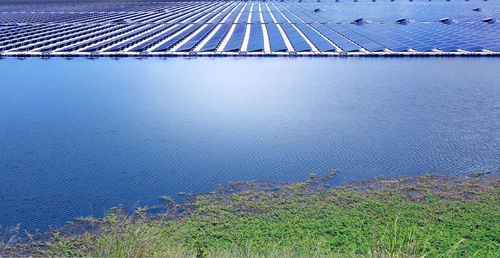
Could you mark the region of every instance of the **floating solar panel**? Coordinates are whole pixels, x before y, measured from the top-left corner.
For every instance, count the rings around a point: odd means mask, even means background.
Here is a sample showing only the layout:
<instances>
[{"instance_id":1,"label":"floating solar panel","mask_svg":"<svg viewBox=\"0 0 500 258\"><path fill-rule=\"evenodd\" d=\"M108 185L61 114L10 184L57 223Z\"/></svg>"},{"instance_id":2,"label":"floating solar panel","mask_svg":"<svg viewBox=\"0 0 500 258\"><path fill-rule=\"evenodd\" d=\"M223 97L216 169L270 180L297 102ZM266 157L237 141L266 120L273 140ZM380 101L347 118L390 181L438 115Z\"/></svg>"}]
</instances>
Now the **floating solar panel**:
<instances>
[{"instance_id":1,"label":"floating solar panel","mask_svg":"<svg viewBox=\"0 0 500 258\"><path fill-rule=\"evenodd\" d=\"M262 26L261 24L252 24L251 26L249 38L249 42L247 47L247 51L250 52L259 52L263 51L264 47L264 42Z\"/></svg>"},{"instance_id":2,"label":"floating solar panel","mask_svg":"<svg viewBox=\"0 0 500 258\"><path fill-rule=\"evenodd\" d=\"M255 11L251 13L251 23L261 23L260 17L260 13L259 12L255 12ZM254 8L257 8L255 5Z\"/></svg>"},{"instance_id":3,"label":"floating solar panel","mask_svg":"<svg viewBox=\"0 0 500 258\"><path fill-rule=\"evenodd\" d=\"M231 52L235 52L239 51L244 37L246 28L246 24L243 24L239 23L235 25L235 28L224 48L224 51Z\"/></svg>"},{"instance_id":4,"label":"floating solar panel","mask_svg":"<svg viewBox=\"0 0 500 258\"><path fill-rule=\"evenodd\" d=\"M246 11L242 12L238 20L238 23L242 24L246 24L248 21L250 13L249 13L247 9Z\"/></svg>"},{"instance_id":5,"label":"floating solar panel","mask_svg":"<svg viewBox=\"0 0 500 258\"><path fill-rule=\"evenodd\" d=\"M331 43L323 36L311 28L308 24L301 23L296 25L302 32L314 45L319 51L324 52L333 52L337 51L336 47Z\"/></svg>"},{"instance_id":6,"label":"floating solar panel","mask_svg":"<svg viewBox=\"0 0 500 258\"><path fill-rule=\"evenodd\" d=\"M298 31L296 30L292 24L288 23L284 24L281 24L281 26L291 43L293 47L296 52L311 51L311 47Z\"/></svg>"},{"instance_id":7,"label":"floating solar panel","mask_svg":"<svg viewBox=\"0 0 500 258\"><path fill-rule=\"evenodd\" d=\"M200 52L210 52L215 51L222 41L225 36L231 28L232 24L222 24L215 33L205 44L200 50Z\"/></svg>"},{"instance_id":8,"label":"floating solar panel","mask_svg":"<svg viewBox=\"0 0 500 258\"><path fill-rule=\"evenodd\" d=\"M285 17L274 4L274 3L270 4L268 6L271 11L272 14L278 23L287 23L288 21Z\"/></svg>"},{"instance_id":9,"label":"floating solar panel","mask_svg":"<svg viewBox=\"0 0 500 258\"><path fill-rule=\"evenodd\" d=\"M192 51L194 47L210 33L216 26L216 24L206 24L204 28L181 46L177 51L185 52L188 51Z\"/></svg>"},{"instance_id":10,"label":"floating solar panel","mask_svg":"<svg viewBox=\"0 0 500 258\"><path fill-rule=\"evenodd\" d=\"M244 4L240 4L228 14L227 17L223 18L225 19L225 23L233 23L237 17L243 7Z\"/></svg>"},{"instance_id":11,"label":"floating solar panel","mask_svg":"<svg viewBox=\"0 0 500 258\"><path fill-rule=\"evenodd\" d=\"M352 41L361 46L368 51L373 52L383 51L385 48L384 46L376 42L361 34L356 32L359 28L358 25L352 24L346 24L342 25L336 24L329 24L328 26L334 30L338 33Z\"/></svg>"},{"instance_id":12,"label":"floating solar panel","mask_svg":"<svg viewBox=\"0 0 500 258\"><path fill-rule=\"evenodd\" d=\"M79 55L136 55L239 54L244 41L248 55L261 54L265 55L284 54L313 55L373 55L400 54L404 55L419 54L433 55L442 53L453 54L500 55L500 25L496 22L500 14L500 1L447 1L443 0L385 1L362 0L356 1L318 0L276 1L253 0L243 1L214 1L201 2L189 1L155 1L139 4L132 2L84 2L76 4L61 3L56 5L0 3L0 56ZM271 52L265 52L264 45L270 47Z\"/></svg>"},{"instance_id":13,"label":"floating solar panel","mask_svg":"<svg viewBox=\"0 0 500 258\"><path fill-rule=\"evenodd\" d=\"M200 28L202 26L199 24L191 24L180 30L179 29L179 33L173 36L166 41L161 44L153 49L152 51L159 52L168 50L174 46L189 35Z\"/></svg>"},{"instance_id":14,"label":"floating solar panel","mask_svg":"<svg viewBox=\"0 0 500 258\"><path fill-rule=\"evenodd\" d=\"M264 23L270 23L274 22L274 21L269 11L265 10L267 11L262 12L263 20L264 18Z\"/></svg>"},{"instance_id":15,"label":"floating solar panel","mask_svg":"<svg viewBox=\"0 0 500 258\"><path fill-rule=\"evenodd\" d=\"M266 24L266 28L269 40L270 46L272 52L283 52L288 50L288 49L284 40L277 26L279 25L272 23L270 24Z\"/></svg>"},{"instance_id":16,"label":"floating solar panel","mask_svg":"<svg viewBox=\"0 0 500 258\"><path fill-rule=\"evenodd\" d=\"M82 50L80 51L89 52L94 52L110 46L140 34L150 29L152 27L149 25L146 26L142 25L138 25L139 29L130 32L125 34L123 34L117 37L115 37L110 40L102 42Z\"/></svg>"},{"instance_id":17,"label":"floating solar panel","mask_svg":"<svg viewBox=\"0 0 500 258\"><path fill-rule=\"evenodd\" d=\"M145 51L153 46L158 43L171 36L181 30L185 27L189 25L186 24L175 24L168 27L173 29L168 30L165 32L147 40L143 42L129 50L130 51L137 52L141 52Z\"/></svg>"},{"instance_id":18,"label":"floating solar panel","mask_svg":"<svg viewBox=\"0 0 500 258\"><path fill-rule=\"evenodd\" d=\"M337 46L345 52L349 52L360 51L360 47L354 43L330 28L323 24L316 23L310 25L313 27Z\"/></svg>"},{"instance_id":19,"label":"floating solar panel","mask_svg":"<svg viewBox=\"0 0 500 258\"><path fill-rule=\"evenodd\" d=\"M108 49L105 51L113 52L117 51L121 51L138 43L145 40L155 36L169 28L172 25L168 24L160 24L160 26L153 29L143 34L142 34L138 37L133 39L127 40Z\"/></svg>"},{"instance_id":20,"label":"floating solar panel","mask_svg":"<svg viewBox=\"0 0 500 258\"><path fill-rule=\"evenodd\" d=\"M104 40L107 40L120 35L123 33L127 33L140 27L145 25L136 25L132 26L120 28L120 30L112 29L107 33L102 34L96 37L91 38L91 39L80 42L64 48L60 50L62 51L66 51L71 52L100 42Z\"/></svg>"},{"instance_id":21,"label":"floating solar panel","mask_svg":"<svg viewBox=\"0 0 500 258\"><path fill-rule=\"evenodd\" d=\"M105 26L89 27L77 31L73 31L68 34L64 33L55 37L51 36L44 37L41 42L33 42L36 44L30 44L24 43L23 47L14 49L17 51L25 51L38 50L42 52L54 50L63 47L84 42L90 39L97 38L104 34L112 32L127 27L123 25L103 25Z\"/></svg>"},{"instance_id":22,"label":"floating solar panel","mask_svg":"<svg viewBox=\"0 0 500 258\"><path fill-rule=\"evenodd\" d=\"M281 8L278 8L282 15L286 17L286 19L292 23L300 23L303 21L300 19L295 15L283 7L279 7Z\"/></svg>"}]
</instances>

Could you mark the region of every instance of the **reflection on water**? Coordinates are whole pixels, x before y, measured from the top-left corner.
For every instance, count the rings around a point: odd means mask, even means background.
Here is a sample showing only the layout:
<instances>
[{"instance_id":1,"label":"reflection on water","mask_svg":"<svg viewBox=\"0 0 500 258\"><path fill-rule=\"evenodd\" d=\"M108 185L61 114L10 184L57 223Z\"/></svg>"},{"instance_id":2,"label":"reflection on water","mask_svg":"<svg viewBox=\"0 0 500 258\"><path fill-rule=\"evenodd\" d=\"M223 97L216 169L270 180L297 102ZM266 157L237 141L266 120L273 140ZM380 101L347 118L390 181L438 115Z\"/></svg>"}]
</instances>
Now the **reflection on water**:
<instances>
[{"instance_id":1,"label":"reflection on water","mask_svg":"<svg viewBox=\"0 0 500 258\"><path fill-rule=\"evenodd\" d=\"M336 182L379 176L422 175L426 173L451 174L499 168L500 76L496 69L500 64L499 58L437 58L221 58L121 60L54 59L0 60L0 224L9 225L19 222L31 231L36 228L47 230L49 225L59 226L74 217L87 215L102 216L107 208L120 204L127 207L156 204L158 195L174 195L178 192L197 192L213 190L217 185L242 180L270 180L291 181L303 179L312 172L320 174L336 168L343 170Z\"/></svg>"}]
</instances>

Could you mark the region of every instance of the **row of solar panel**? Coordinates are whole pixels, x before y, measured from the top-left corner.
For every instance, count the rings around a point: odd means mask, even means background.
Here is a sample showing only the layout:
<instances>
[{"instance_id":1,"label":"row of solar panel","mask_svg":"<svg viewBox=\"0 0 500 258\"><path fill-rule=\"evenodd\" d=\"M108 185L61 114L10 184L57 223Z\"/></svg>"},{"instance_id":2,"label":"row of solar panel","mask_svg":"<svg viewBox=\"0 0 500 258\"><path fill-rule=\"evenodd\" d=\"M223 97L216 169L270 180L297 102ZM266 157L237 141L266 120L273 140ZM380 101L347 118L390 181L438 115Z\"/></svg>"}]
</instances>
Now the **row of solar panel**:
<instances>
[{"instance_id":1,"label":"row of solar panel","mask_svg":"<svg viewBox=\"0 0 500 258\"><path fill-rule=\"evenodd\" d=\"M159 14L132 14L128 13L120 14L98 14L80 15L76 17L72 17L71 19L57 20L58 23L95 23L118 22L124 22L128 21L135 22L142 22L147 20L150 22L163 22L163 19L171 16L177 13L181 13L186 10L179 10L179 11L171 13L167 15L161 13ZM23 23L29 23L29 21L19 20ZM44 23L50 23L55 21L44 21ZM3 24L8 24L8 22L3 22Z\"/></svg>"},{"instance_id":2,"label":"row of solar panel","mask_svg":"<svg viewBox=\"0 0 500 258\"><path fill-rule=\"evenodd\" d=\"M402 16L407 16L408 19L418 21L436 21L444 17L449 17L452 19L463 22L476 21L489 17L498 17L500 14L500 2L493 3L484 2L478 3L467 2L453 5L446 4L440 5L432 2L428 3L416 3L410 2L406 4L399 4L399 5L379 3L367 5L349 5L344 3L340 6L335 4L316 3L312 4L288 2L273 3L280 7L285 7L296 14L303 15L306 22L318 21L319 22L349 22L358 18L364 18L376 22L393 22Z\"/></svg>"},{"instance_id":3,"label":"row of solar panel","mask_svg":"<svg viewBox=\"0 0 500 258\"><path fill-rule=\"evenodd\" d=\"M50 23L48 22L70 23L72 22L83 23L87 22L92 23L117 22L124 22L128 21L133 22L143 22L147 20L150 22L166 22L176 14L181 14L188 12L195 11L196 8L207 7L215 5L220 5L223 3L217 3L210 2L202 4L196 4L181 5L181 7L166 10L165 8L157 12L149 12L103 13L75 14L64 19L44 20L36 21L39 22L43 22ZM21 22L28 23L30 19L24 20L25 14L18 14L18 19L12 21L3 15L0 16L0 22L6 24L10 22Z\"/></svg>"},{"instance_id":4,"label":"row of solar panel","mask_svg":"<svg viewBox=\"0 0 500 258\"><path fill-rule=\"evenodd\" d=\"M31 43L28 41L32 38L39 37L51 34L53 38L60 36L59 32L64 31L65 27L75 28L68 25L63 25L59 26L53 25L49 25L41 30L40 31L40 26L24 26L14 27L7 32L0 35L0 45L4 45L7 43L16 43L17 39L25 42L22 44ZM184 12L171 14L166 17L162 17L163 21L175 21L188 23L194 21L201 23L206 22L210 19L209 18L217 14L217 8L227 5L218 5L207 10L208 7L201 8L197 9L190 9L190 13ZM211 15L203 19L197 19L210 12L214 12ZM148 21L152 22L156 21L156 19L150 20ZM77 27L82 27L82 25L77 25ZM48 32L44 35L43 32Z\"/></svg>"},{"instance_id":5,"label":"row of solar panel","mask_svg":"<svg viewBox=\"0 0 500 258\"><path fill-rule=\"evenodd\" d=\"M154 11L160 8L166 8L173 9L183 5L199 4L201 2L216 2L214 1L201 1L197 2L193 1L189 2L190 1L174 2L176 1L151 2L138 4L130 3L124 3L116 1L103 1L100 3L95 2L79 3L81 4L75 3L69 5L59 4L55 5L51 4L31 4L19 5L21 4L10 5L4 2L0 2L0 13L10 12L25 13L36 13L73 12L143 12Z\"/></svg>"},{"instance_id":6,"label":"row of solar panel","mask_svg":"<svg viewBox=\"0 0 500 258\"><path fill-rule=\"evenodd\" d=\"M166 13L126 13L118 17L108 18L115 23L81 24L51 24L44 26L22 26L3 29L0 35L0 51L20 52L27 51L43 52L47 51L66 52L80 51L85 52L103 51L108 52L126 51L137 52L147 51L160 52L175 50L181 52L194 51L198 45L201 52L220 50L230 52L241 51L246 33L250 36L245 51L258 52L263 50L264 36L267 36L271 51L278 52L293 50L299 52L306 52L315 49L322 52L339 51L348 52L366 50L372 52L390 50L399 52L412 50L423 51L441 50L446 52L459 50L476 51L488 50L500 51L500 31L497 24L473 24L467 23L446 25L439 23L418 23L407 26L392 24L373 24L360 26L352 24L318 23L302 24L310 18L301 11L274 3L244 3L214 2L192 5L188 8L179 8L175 11ZM276 19L280 24L270 23L260 24L261 16L263 21ZM126 18L147 23L119 22ZM176 23L151 23L151 21L174 21ZM257 23L248 24L244 21L253 21ZM286 45L288 40L292 48ZM220 48L225 41L223 49Z\"/></svg>"},{"instance_id":7,"label":"row of solar panel","mask_svg":"<svg viewBox=\"0 0 500 258\"><path fill-rule=\"evenodd\" d=\"M83 41L94 37L100 37L104 35L109 36L113 36L125 33L139 26L133 24L131 28L108 35L109 32L116 31L127 25L125 24L115 24L87 25L78 24L76 25L51 25L41 30L36 26L32 27L28 26L17 28L2 34L0 37L0 50L9 50L14 49L17 51L29 51L43 46L47 46L42 50L52 50L63 46L67 46L79 41ZM212 13L212 16L217 14L217 12L211 12L227 5L218 5L214 6L210 5L194 9L191 13L184 12L180 14L176 14L172 16L172 20L181 19L193 21L205 16L205 20L201 19L203 22L208 20L207 13ZM20 45L24 47L19 49ZM54 45L51 43L59 43ZM85 37L80 36L85 35Z\"/></svg>"},{"instance_id":8,"label":"row of solar panel","mask_svg":"<svg viewBox=\"0 0 500 258\"><path fill-rule=\"evenodd\" d=\"M306 4L286 3L262 3L254 2L246 5L238 22L243 23L247 22L252 23L270 23L274 21L271 12L278 23L285 23L289 22L296 23L304 22L308 23L315 22L349 22L363 15L368 16L367 19L377 22L393 22L402 17L399 13L405 13L410 15L406 19L419 21L417 14L421 13L428 21L433 12L428 8L420 6L422 10L419 12L418 6L413 6L407 10L401 7L388 10L381 8L376 12L376 16L372 18L369 17L369 9L359 11L358 8L354 8L357 12L346 10L346 8L331 8L327 5L318 3L322 8L310 9L313 7ZM183 12L195 7L204 4L188 4L181 7L166 9L158 9L153 12L123 13L103 14L89 14L85 15L77 14L73 17L62 20L56 19L56 22L91 22L95 23L104 22L169 22L168 17ZM494 9L494 5L489 8L467 8L466 12L464 8L446 9L446 14L449 18L454 19L455 14L460 21L480 21L485 18L494 17L492 13L487 11L492 9L498 14L500 8ZM429 20L435 21L443 18L445 14L440 14ZM22 21L22 17L26 14L20 14L18 21ZM384 10L390 16L384 18ZM42 22L51 22L49 19ZM0 18L0 24L2 19L3 14ZM481 11L472 11L477 9ZM461 11L453 11L456 9ZM252 14L249 20L250 13Z\"/></svg>"},{"instance_id":9,"label":"row of solar panel","mask_svg":"<svg viewBox=\"0 0 500 258\"><path fill-rule=\"evenodd\" d=\"M144 24L129 26L122 25L82 26L67 26L60 29L62 38L52 39L53 34L49 32L41 33L47 35L30 41L29 46L21 40L30 40L30 37L8 41L8 45L0 48L2 50L29 51L33 50L44 51L82 51L91 52L103 50L109 51L122 51L130 46L138 45L127 51L145 51L168 38L169 40L152 50L157 51L167 51L193 33L197 33L177 51L192 51L196 45L218 26L216 34L210 39L201 51L214 51L231 26L231 24L218 25L212 22L211 24L162 24L148 25ZM296 24L295 26L321 51L334 51L335 47L325 39L325 37L345 51L359 51L361 47L371 52L382 51L387 48L393 51L407 51L411 49L419 51L429 51L436 49L447 51L455 51L461 49L469 51L480 51L484 49L499 51L500 36L498 30L492 29L488 35L481 35L481 31L471 25L469 29L470 34L464 33L464 28L456 25L456 29L436 30L431 29L432 24L427 24L426 28L413 31L415 32L396 30L402 27L381 24L377 26L365 27L352 25L326 24ZM290 40L295 51L311 51L310 46L292 24L281 24L280 26ZM246 29L249 25L237 24L223 51L239 51ZM272 51L286 51L282 37L276 24L266 24ZM262 26L254 24L250 28L249 51L260 51ZM178 32L174 38L170 37ZM276 41L278 47L274 47Z\"/></svg>"},{"instance_id":10,"label":"row of solar panel","mask_svg":"<svg viewBox=\"0 0 500 258\"><path fill-rule=\"evenodd\" d=\"M242 50L242 43L249 28L249 38L246 52L263 52L265 33L268 38L271 51L278 52L289 51L282 32L285 34L294 51L301 52L313 51L312 45L320 52L344 51L349 52L365 50L375 52L390 50L398 52L411 50L424 51L441 50L447 52L456 51L462 49L468 51L480 51L487 49L496 52L500 51L500 35L496 35L497 40L493 41L486 37L461 37L459 32L453 30L448 32L436 30L435 35L429 34L423 36L418 32L414 34L390 29L390 25L381 24L370 30L365 27L353 25L325 24L265 24L212 24L143 24L130 26L122 25L104 25L96 27L73 27L68 31L78 31L79 38L70 37L64 38L63 42L49 41L23 46L18 43L8 46L17 47L15 51L29 51L34 50L42 52L46 51L69 52L75 51L88 52L102 51L107 52L116 52L120 51L139 52L146 51L159 52L175 50L179 52L191 52L202 42L206 42L198 51L203 52L217 51L226 37L226 43L222 51L227 52L236 52ZM216 19L222 19L225 15L218 15ZM232 35L227 36L230 30Z\"/></svg>"}]
</instances>

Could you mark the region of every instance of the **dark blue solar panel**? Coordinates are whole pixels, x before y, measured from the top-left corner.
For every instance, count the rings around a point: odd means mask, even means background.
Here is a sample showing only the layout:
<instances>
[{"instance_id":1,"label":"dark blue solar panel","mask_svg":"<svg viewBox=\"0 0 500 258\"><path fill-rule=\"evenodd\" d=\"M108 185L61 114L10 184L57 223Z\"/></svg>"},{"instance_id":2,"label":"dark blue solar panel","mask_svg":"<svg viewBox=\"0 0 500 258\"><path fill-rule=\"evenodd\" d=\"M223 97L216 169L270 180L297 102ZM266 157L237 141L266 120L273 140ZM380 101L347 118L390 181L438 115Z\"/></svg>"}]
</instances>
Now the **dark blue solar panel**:
<instances>
[{"instance_id":1,"label":"dark blue solar panel","mask_svg":"<svg viewBox=\"0 0 500 258\"><path fill-rule=\"evenodd\" d=\"M94 37L90 40L79 43L62 49L60 51L64 52L65 51L74 51L95 44L104 40L107 40L114 37L138 28L145 25L133 25L135 26L130 26L123 30L116 32L112 32L116 30L113 30L109 33L102 35L97 36L99 37Z\"/></svg>"},{"instance_id":2,"label":"dark blue solar panel","mask_svg":"<svg viewBox=\"0 0 500 258\"><path fill-rule=\"evenodd\" d=\"M325 26L324 24L315 23L310 25L312 26L331 41L345 52L359 51L360 47L352 42L348 40L344 37L331 29Z\"/></svg>"},{"instance_id":3,"label":"dark blue solar panel","mask_svg":"<svg viewBox=\"0 0 500 258\"><path fill-rule=\"evenodd\" d=\"M0 42L4 43L9 42L17 42L14 40L21 38L26 39L27 36L31 36L33 37L38 36L49 35L52 33L56 32L61 29L68 29L80 27L85 26L83 25L54 25L52 26L29 26L9 27L9 29L4 30L0 36Z\"/></svg>"},{"instance_id":4,"label":"dark blue solar panel","mask_svg":"<svg viewBox=\"0 0 500 258\"><path fill-rule=\"evenodd\" d=\"M232 25L233 24L222 24L221 26L215 33L206 43L202 48L201 46L200 52L208 52L215 51L220 44Z\"/></svg>"},{"instance_id":5,"label":"dark blue solar panel","mask_svg":"<svg viewBox=\"0 0 500 258\"><path fill-rule=\"evenodd\" d=\"M302 21L286 9L281 6L281 7L277 8L280 10L281 14L285 16L291 23L301 23Z\"/></svg>"},{"instance_id":6,"label":"dark blue solar panel","mask_svg":"<svg viewBox=\"0 0 500 258\"><path fill-rule=\"evenodd\" d=\"M393 24L370 24L359 26L350 24L345 26L349 28L349 29L379 44L384 47L396 52L407 51L411 48L407 45L394 39L394 37L384 34L383 27L389 27L393 29L402 27L401 25ZM379 47L375 49L380 49Z\"/></svg>"},{"instance_id":7,"label":"dark blue solar panel","mask_svg":"<svg viewBox=\"0 0 500 258\"><path fill-rule=\"evenodd\" d=\"M137 38L123 42L106 50L107 51L109 52L120 51L126 48L136 44L142 41L152 37L158 34L172 26L172 24L166 24L152 30L144 34Z\"/></svg>"},{"instance_id":8,"label":"dark blue solar panel","mask_svg":"<svg viewBox=\"0 0 500 258\"><path fill-rule=\"evenodd\" d=\"M203 25L200 24L192 24L191 26L187 26L187 28L171 38L164 42L159 46L153 49L152 51L158 52L163 51L167 51L189 35L190 34L198 29Z\"/></svg>"},{"instance_id":9,"label":"dark blue solar panel","mask_svg":"<svg viewBox=\"0 0 500 258\"><path fill-rule=\"evenodd\" d=\"M17 34L6 37L0 44L2 50L10 49L14 49L21 46L25 46L31 44L43 41L49 42L53 42L56 38L60 38L69 35L78 34L85 30L96 31L91 29L91 26L86 25L82 25L74 26L70 26L52 27L48 30L44 28L35 32ZM33 45L33 47L25 47L22 49L33 49L38 46L44 45L41 43Z\"/></svg>"},{"instance_id":10,"label":"dark blue solar panel","mask_svg":"<svg viewBox=\"0 0 500 258\"><path fill-rule=\"evenodd\" d=\"M329 52L336 51L336 49L334 45L333 45L327 40L317 32L312 29L309 25L302 23L298 23L300 24L296 24L296 25L302 32L314 45L319 51L324 52Z\"/></svg>"},{"instance_id":11,"label":"dark blue solar panel","mask_svg":"<svg viewBox=\"0 0 500 258\"><path fill-rule=\"evenodd\" d=\"M140 52L145 51L153 46L158 43L162 41L181 30L187 26L187 24L178 24L175 28L171 26L173 28L165 32L147 40L139 45L134 47L130 51L136 52Z\"/></svg>"},{"instance_id":12,"label":"dark blue solar panel","mask_svg":"<svg viewBox=\"0 0 500 258\"><path fill-rule=\"evenodd\" d=\"M263 34L262 25L260 24L252 24L251 27L250 31L249 42L247 47L247 51L250 52L256 52L263 51L264 46L263 39Z\"/></svg>"},{"instance_id":13,"label":"dark blue solar panel","mask_svg":"<svg viewBox=\"0 0 500 258\"><path fill-rule=\"evenodd\" d=\"M372 52L389 50L397 52L412 51L427 52L431 51L458 52L463 50L473 52L500 50L500 23L493 20L500 17L500 3L493 1L472 0L468 1L425 0L401 1L378 0L338 1L327 0L267 1L229 1L183 2L150 2L141 4L124 2L107 4L85 3L77 5L37 5L35 13L30 11L31 5L0 5L0 50L3 55L18 55L20 51L36 53L55 51L59 55L65 55L69 52L118 52L126 53L151 50L164 51L175 49L180 52L191 51L210 34L215 34L202 46L201 51L215 51L227 34L230 25L218 26L219 22L234 24L236 17L240 17L235 33L228 40L227 48L239 52L244 35L246 22L250 24L248 51L262 51L264 38L269 38L272 51L287 51L285 44L287 37L295 51L310 51L313 47L321 52L366 50ZM270 31L261 37L262 27L253 25L262 23L269 24L264 26ZM360 18L364 21L363 25L354 25L353 21ZM446 17L451 19L447 24L439 21ZM279 26L275 25L274 16ZM280 26L285 34L280 33ZM181 47L174 47L183 42ZM406 22L396 22L402 19Z\"/></svg>"},{"instance_id":14,"label":"dark blue solar panel","mask_svg":"<svg viewBox=\"0 0 500 258\"><path fill-rule=\"evenodd\" d=\"M269 5L271 9L272 12L271 12L275 18L278 23L286 23L288 22L286 18L279 12L277 8L271 8L272 5Z\"/></svg>"},{"instance_id":15,"label":"dark blue solar panel","mask_svg":"<svg viewBox=\"0 0 500 258\"><path fill-rule=\"evenodd\" d=\"M264 23L270 23L274 22L274 21L271 16L271 14L267 11L263 12L262 11L263 20L264 18Z\"/></svg>"},{"instance_id":16,"label":"dark blue solar panel","mask_svg":"<svg viewBox=\"0 0 500 258\"><path fill-rule=\"evenodd\" d=\"M328 24L327 26L331 28L343 36L347 38L366 49L367 50L373 52L382 51L386 48L380 44L377 43L360 34L353 31L355 25L356 26L360 26L361 25L348 24L341 25L337 24Z\"/></svg>"},{"instance_id":17,"label":"dark blue solar panel","mask_svg":"<svg viewBox=\"0 0 500 258\"><path fill-rule=\"evenodd\" d=\"M145 26L147 27L132 32L128 34L122 35L116 37L111 40L102 42L96 45L80 50L83 52L92 52L97 51L128 39L131 37L138 35L152 28L150 27L152 26ZM142 25L138 27L143 27L143 25Z\"/></svg>"},{"instance_id":18,"label":"dark blue solar panel","mask_svg":"<svg viewBox=\"0 0 500 258\"><path fill-rule=\"evenodd\" d=\"M287 36L295 51L299 52L308 51L312 51L311 47L298 31L294 28L292 24L288 23L284 24L281 24L281 26Z\"/></svg>"},{"instance_id":19,"label":"dark blue solar panel","mask_svg":"<svg viewBox=\"0 0 500 258\"><path fill-rule=\"evenodd\" d=\"M243 7L243 4L239 4L236 8L229 13L225 21L225 23L233 23L239 13Z\"/></svg>"},{"instance_id":20,"label":"dark blue solar panel","mask_svg":"<svg viewBox=\"0 0 500 258\"><path fill-rule=\"evenodd\" d=\"M254 12L253 10L250 20L251 18L251 23L259 23L261 22L260 17L260 13L257 11L255 11L255 8L257 8L257 5L254 6Z\"/></svg>"},{"instance_id":21,"label":"dark blue solar panel","mask_svg":"<svg viewBox=\"0 0 500 258\"><path fill-rule=\"evenodd\" d=\"M237 22L243 24L248 22L250 11L251 4L249 2L242 10L241 14Z\"/></svg>"},{"instance_id":22,"label":"dark blue solar panel","mask_svg":"<svg viewBox=\"0 0 500 258\"><path fill-rule=\"evenodd\" d=\"M268 24L266 24L266 28L269 40L270 47L272 52L280 52L287 51L288 49L284 40L276 24L272 23Z\"/></svg>"},{"instance_id":23,"label":"dark blue solar panel","mask_svg":"<svg viewBox=\"0 0 500 258\"><path fill-rule=\"evenodd\" d=\"M181 47L177 49L177 51L182 52L188 51L192 51L194 47L208 35L214 28L217 24L209 24L205 27L193 37L182 45Z\"/></svg>"},{"instance_id":24,"label":"dark blue solar panel","mask_svg":"<svg viewBox=\"0 0 500 258\"><path fill-rule=\"evenodd\" d=\"M462 48L466 51L473 52L477 52L482 51L486 48L479 46L469 46Z\"/></svg>"},{"instance_id":25,"label":"dark blue solar panel","mask_svg":"<svg viewBox=\"0 0 500 258\"><path fill-rule=\"evenodd\" d=\"M65 35L61 37L53 39L33 45L19 49L21 50L38 49L42 52L47 51L56 50L60 48L75 44L78 46L82 46L80 42L88 40L102 35L108 33L124 28L126 26L120 25L110 25L103 27L99 27L92 29L88 30L84 30L80 32L75 34Z\"/></svg>"},{"instance_id":26,"label":"dark blue solar panel","mask_svg":"<svg viewBox=\"0 0 500 258\"><path fill-rule=\"evenodd\" d=\"M229 39L227 43L224 47L224 51L229 52L239 51L244 37L246 28L246 24L241 24L239 23L235 25L235 28Z\"/></svg>"},{"instance_id":27,"label":"dark blue solar panel","mask_svg":"<svg viewBox=\"0 0 500 258\"><path fill-rule=\"evenodd\" d=\"M248 22L249 17L249 13L248 10L246 11L244 11L239 18L237 23L243 24Z\"/></svg>"}]
</instances>

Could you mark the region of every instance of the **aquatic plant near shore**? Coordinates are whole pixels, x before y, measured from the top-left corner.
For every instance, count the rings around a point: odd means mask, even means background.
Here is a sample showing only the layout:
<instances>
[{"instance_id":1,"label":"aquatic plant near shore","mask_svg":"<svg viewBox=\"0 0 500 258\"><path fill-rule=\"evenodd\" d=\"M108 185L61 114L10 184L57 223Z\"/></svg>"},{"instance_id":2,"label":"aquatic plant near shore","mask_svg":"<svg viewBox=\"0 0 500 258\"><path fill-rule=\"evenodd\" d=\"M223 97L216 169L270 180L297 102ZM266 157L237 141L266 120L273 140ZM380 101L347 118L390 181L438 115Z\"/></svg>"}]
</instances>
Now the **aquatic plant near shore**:
<instances>
[{"instance_id":1,"label":"aquatic plant near shore","mask_svg":"<svg viewBox=\"0 0 500 258\"><path fill-rule=\"evenodd\" d=\"M312 177L298 183L241 182L204 194L190 195L187 203L168 203L169 212L158 215L141 212L143 216L132 216L122 213L112 214L101 220L99 232L73 236L54 236L42 247L31 247L30 251L40 255L62 256L71 255L112 256L157 256L260 257L305 256L320 257L324 256L397 257L452 256L494 256L500 252L500 227L497 223L500 219L499 176L475 174L464 176L442 177L429 175L415 178L408 177L377 179L354 182L333 188L324 185L321 177ZM179 208L185 212L178 213Z\"/></svg>"}]
</instances>

